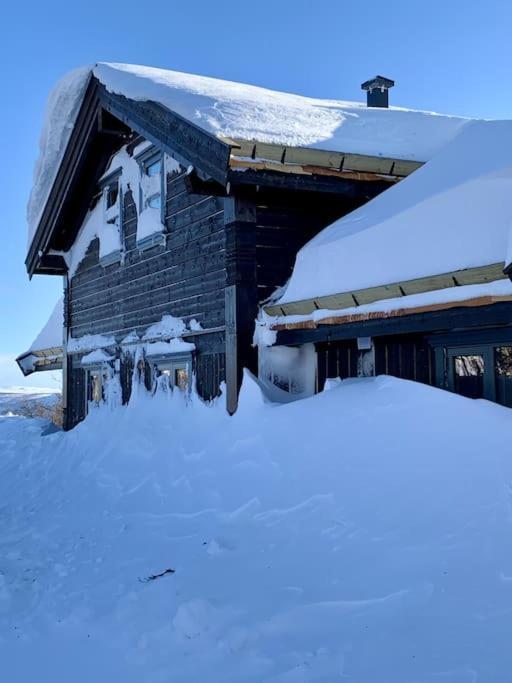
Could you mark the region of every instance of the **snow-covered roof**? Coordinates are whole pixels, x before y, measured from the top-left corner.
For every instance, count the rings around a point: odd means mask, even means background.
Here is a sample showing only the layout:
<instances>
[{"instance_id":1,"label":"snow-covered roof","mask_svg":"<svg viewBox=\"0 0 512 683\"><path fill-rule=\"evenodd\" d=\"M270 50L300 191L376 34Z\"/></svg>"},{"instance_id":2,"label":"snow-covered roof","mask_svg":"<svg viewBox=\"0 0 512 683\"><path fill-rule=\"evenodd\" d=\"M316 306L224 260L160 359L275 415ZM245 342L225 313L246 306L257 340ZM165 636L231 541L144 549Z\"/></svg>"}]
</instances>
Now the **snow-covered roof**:
<instances>
[{"instance_id":1,"label":"snow-covered roof","mask_svg":"<svg viewBox=\"0 0 512 683\"><path fill-rule=\"evenodd\" d=\"M48 320L31 345L28 351L35 352L48 349L61 348L63 341L63 298L61 297L56 303Z\"/></svg>"},{"instance_id":2,"label":"snow-covered roof","mask_svg":"<svg viewBox=\"0 0 512 683\"><path fill-rule=\"evenodd\" d=\"M139 101L155 101L172 110L209 133L219 137L236 138L296 147L306 147L332 151L424 161L430 158L468 123L469 119L392 107L388 109L368 108L365 104L336 100L324 100L270 90L260 87L150 67L121 64L98 63L94 66L76 70L63 78L50 96L40 144L40 156L35 168L34 183L28 206L29 243L33 236L71 131L89 78L92 73L111 92Z\"/></svg>"},{"instance_id":3,"label":"snow-covered roof","mask_svg":"<svg viewBox=\"0 0 512 683\"><path fill-rule=\"evenodd\" d=\"M38 369L47 369L45 366L52 366L48 369L53 369L55 365L61 362L63 338L63 298L61 297L57 302L47 322L27 350L17 358L18 365L26 376Z\"/></svg>"},{"instance_id":4,"label":"snow-covered roof","mask_svg":"<svg viewBox=\"0 0 512 683\"><path fill-rule=\"evenodd\" d=\"M324 229L299 251L291 279L278 303L294 302L471 268L511 262L510 230L512 226L512 121L472 121L457 136L420 169L370 202Z\"/></svg>"}]
</instances>

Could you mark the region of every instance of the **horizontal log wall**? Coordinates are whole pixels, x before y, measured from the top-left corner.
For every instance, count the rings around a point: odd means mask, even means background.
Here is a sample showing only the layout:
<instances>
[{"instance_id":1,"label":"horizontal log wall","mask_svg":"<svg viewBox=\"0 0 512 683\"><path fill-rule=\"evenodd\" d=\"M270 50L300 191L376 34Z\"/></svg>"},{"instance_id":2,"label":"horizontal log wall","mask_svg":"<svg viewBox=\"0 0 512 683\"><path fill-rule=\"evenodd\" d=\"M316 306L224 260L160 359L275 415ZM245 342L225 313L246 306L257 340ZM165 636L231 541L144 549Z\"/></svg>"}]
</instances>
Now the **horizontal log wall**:
<instances>
[{"instance_id":1,"label":"horizontal log wall","mask_svg":"<svg viewBox=\"0 0 512 683\"><path fill-rule=\"evenodd\" d=\"M99 263L99 239L94 239L70 284L70 321L72 337L79 337L85 334L113 334L120 339L134 329L141 331L167 313L187 319L196 318L205 328L224 326L225 246L222 199L189 194L185 190L184 173L169 175L165 222L168 233L166 244L141 250L136 247L137 216L131 192L124 196L123 231L125 252L123 264L115 263L105 267Z\"/></svg>"},{"instance_id":2,"label":"horizontal log wall","mask_svg":"<svg viewBox=\"0 0 512 683\"><path fill-rule=\"evenodd\" d=\"M181 171L167 176L166 213L166 243L141 250L136 245L137 218L135 205L130 191L124 196L123 219L124 261L105 266L99 261L99 239L92 241L69 286L69 320L71 337L80 337L86 334L113 335L119 343L132 329L140 333L167 314L187 320L194 318L205 328L223 328L225 324L226 248L223 199L188 193L185 186L185 172ZM187 340L196 344L197 353L194 367L198 390L204 398L209 399L219 395L219 386L225 377L225 344L223 331L191 337ZM85 415L85 374L78 356L71 360L69 378L69 426L76 424ZM129 397L132 369L129 356L121 357L121 376L124 401Z\"/></svg>"},{"instance_id":3,"label":"horizontal log wall","mask_svg":"<svg viewBox=\"0 0 512 683\"><path fill-rule=\"evenodd\" d=\"M284 285L291 275L297 253L301 247L321 230L335 220L355 208L354 204L335 197L325 196L316 196L311 192L280 197L276 195L257 201L256 220L256 247L258 298L260 302L265 300L279 287Z\"/></svg>"}]
</instances>

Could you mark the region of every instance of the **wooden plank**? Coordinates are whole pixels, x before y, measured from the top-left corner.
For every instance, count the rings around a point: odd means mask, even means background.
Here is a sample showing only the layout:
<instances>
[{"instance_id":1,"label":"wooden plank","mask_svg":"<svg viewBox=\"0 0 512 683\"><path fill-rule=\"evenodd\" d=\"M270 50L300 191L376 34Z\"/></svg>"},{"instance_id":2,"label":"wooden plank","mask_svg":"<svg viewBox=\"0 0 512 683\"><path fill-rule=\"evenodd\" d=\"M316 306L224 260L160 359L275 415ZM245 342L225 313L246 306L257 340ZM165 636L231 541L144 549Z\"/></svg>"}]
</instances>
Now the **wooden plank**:
<instances>
[{"instance_id":1,"label":"wooden plank","mask_svg":"<svg viewBox=\"0 0 512 683\"><path fill-rule=\"evenodd\" d=\"M231 166L234 167L240 165L237 157L254 158L278 162L285 166L318 167L328 169L344 169L377 174L390 174L402 177L408 175L421 166L422 162L359 154L302 147L284 147L280 144L264 143L238 139L234 141L239 147L232 150ZM292 168L282 168L283 172L293 173L298 171Z\"/></svg>"},{"instance_id":2,"label":"wooden plank","mask_svg":"<svg viewBox=\"0 0 512 683\"><path fill-rule=\"evenodd\" d=\"M354 313L346 315L335 315L323 318L317 321L304 321L293 323L279 323L274 325L272 329L277 330L311 329L319 326L352 324L353 323L407 316L422 313L436 312L456 308L488 306L492 304L507 302L512 302L512 295L508 296L483 296L465 300L439 303L408 308L401 308L390 311L378 311L366 313Z\"/></svg>"},{"instance_id":3,"label":"wooden plank","mask_svg":"<svg viewBox=\"0 0 512 683\"><path fill-rule=\"evenodd\" d=\"M232 156L239 157L254 158L255 154L256 143L253 141L239 140L237 141L238 147L231 150Z\"/></svg>"},{"instance_id":4,"label":"wooden plank","mask_svg":"<svg viewBox=\"0 0 512 683\"><path fill-rule=\"evenodd\" d=\"M422 278L348 292L307 300L287 303L265 307L265 311L270 315L284 315L307 314L317 309L336 310L401 296L421 293L454 287L460 284L481 284L492 281L507 278L503 271L505 263L498 263L475 268L459 270L430 277ZM347 305L348 297L352 298L352 304Z\"/></svg>"},{"instance_id":5,"label":"wooden plank","mask_svg":"<svg viewBox=\"0 0 512 683\"><path fill-rule=\"evenodd\" d=\"M281 163L284 155L285 150L284 146L271 144L257 142L255 147L254 156L258 159L263 159L267 160L274 161Z\"/></svg>"},{"instance_id":6,"label":"wooden plank","mask_svg":"<svg viewBox=\"0 0 512 683\"><path fill-rule=\"evenodd\" d=\"M405 160L394 160L393 175L400 176L404 177L409 175L424 164L421 162Z\"/></svg>"},{"instance_id":7,"label":"wooden plank","mask_svg":"<svg viewBox=\"0 0 512 683\"><path fill-rule=\"evenodd\" d=\"M284 164L296 164L300 165L324 167L339 170L342 166L344 155L340 153L314 149L287 147L285 153Z\"/></svg>"},{"instance_id":8,"label":"wooden plank","mask_svg":"<svg viewBox=\"0 0 512 683\"><path fill-rule=\"evenodd\" d=\"M344 154L343 170L348 171L346 170L365 172L380 174L392 175L394 160L389 158L381 157L373 157L354 154Z\"/></svg>"}]
</instances>

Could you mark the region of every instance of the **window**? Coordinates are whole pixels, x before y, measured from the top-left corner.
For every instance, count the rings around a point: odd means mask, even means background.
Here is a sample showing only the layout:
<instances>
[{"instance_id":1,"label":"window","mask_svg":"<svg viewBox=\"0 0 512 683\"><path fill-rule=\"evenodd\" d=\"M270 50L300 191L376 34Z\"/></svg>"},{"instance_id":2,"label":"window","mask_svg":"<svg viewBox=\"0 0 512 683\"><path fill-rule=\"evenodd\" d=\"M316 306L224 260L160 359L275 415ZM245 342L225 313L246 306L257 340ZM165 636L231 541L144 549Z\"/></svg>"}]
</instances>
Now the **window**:
<instances>
[{"instance_id":1,"label":"window","mask_svg":"<svg viewBox=\"0 0 512 683\"><path fill-rule=\"evenodd\" d=\"M154 361L155 367L155 372L158 386L162 384L161 379L165 378L167 381L167 386L173 389L175 388L187 393L190 389L191 359L191 355L182 355L171 358L162 358Z\"/></svg>"},{"instance_id":2,"label":"window","mask_svg":"<svg viewBox=\"0 0 512 683\"><path fill-rule=\"evenodd\" d=\"M99 251L100 261L103 266L107 266L120 260L121 256L122 238L121 185L120 187L121 170L119 169L111 173L101 181L101 196L103 216L103 223L102 228L98 236L100 241L100 249Z\"/></svg>"},{"instance_id":3,"label":"window","mask_svg":"<svg viewBox=\"0 0 512 683\"><path fill-rule=\"evenodd\" d=\"M153 208L160 209L161 207L161 194L157 193L159 194L155 194L148 198L146 203L148 207Z\"/></svg>"},{"instance_id":4,"label":"window","mask_svg":"<svg viewBox=\"0 0 512 683\"><path fill-rule=\"evenodd\" d=\"M500 334L506 341L499 343L487 342L469 347L449 347L444 352L447 361L446 387L453 391L469 398L483 398L512 408L512 346L509 331ZM439 374L439 369L443 362L439 347L436 351L436 364L438 364L438 384L443 387L443 381Z\"/></svg>"},{"instance_id":5,"label":"window","mask_svg":"<svg viewBox=\"0 0 512 683\"><path fill-rule=\"evenodd\" d=\"M495 348L495 372L496 394L496 401L501 404L512 407L512 346L501 346Z\"/></svg>"},{"instance_id":6,"label":"window","mask_svg":"<svg viewBox=\"0 0 512 683\"><path fill-rule=\"evenodd\" d=\"M143 157L140 162L141 172L140 195L141 204L138 213L142 213L146 208L161 209L162 205L163 185L163 178L162 167L163 163L161 154L152 152L149 157Z\"/></svg>"},{"instance_id":7,"label":"window","mask_svg":"<svg viewBox=\"0 0 512 683\"><path fill-rule=\"evenodd\" d=\"M103 389L102 372L98 369L92 369L87 371L87 403L93 403L96 405L103 401Z\"/></svg>"},{"instance_id":8,"label":"window","mask_svg":"<svg viewBox=\"0 0 512 683\"><path fill-rule=\"evenodd\" d=\"M107 186L105 193L106 207L107 210L113 207L117 204L117 200L119 195L119 185L117 181Z\"/></svg>"},{"instance_id":9,"label":"window","mask_svg":"<svg viewBox=\"0 0 512 683\"><path fill-rule=\"evenodd\" d=\"M456 393L472 398L483 398L484 394L484 359L483 355L460 355L453 358L454 366L454 389Z\"/></svg>"},{"instance_id":10,"label":"window","mask_svg":"<svg viewBox=\"0 0 512 683\"><path fill-rule=\"evenodd\" d=\"M174 385L178 388L183 391L187 390L189 385L188 372L186 368L179 368L175 370Z\"/></svg>"},{"instance_id":11,"label":"window","mask_svg":"<svg viewBox=\"0 0 512 683\"><path fill-rule=\"evenodd\" d=\"M104 222L107 224L115 225L119 226L120 222L120 197L119 178L117 177L114 179L106 182L106 183L103 187L102 194L103 192Z\"/></svg>"},{"instance_id":12,"label":"window","mask_svg":"<svg viewBox=\"0 0 512 683\"><path fill-rule=\"evenodd\" d=\"M157 157L157 159L147 162L145 166L145 173L150 177L156 176L160 173L161 169L161 159Z\"/></svg>"}]
</instances>

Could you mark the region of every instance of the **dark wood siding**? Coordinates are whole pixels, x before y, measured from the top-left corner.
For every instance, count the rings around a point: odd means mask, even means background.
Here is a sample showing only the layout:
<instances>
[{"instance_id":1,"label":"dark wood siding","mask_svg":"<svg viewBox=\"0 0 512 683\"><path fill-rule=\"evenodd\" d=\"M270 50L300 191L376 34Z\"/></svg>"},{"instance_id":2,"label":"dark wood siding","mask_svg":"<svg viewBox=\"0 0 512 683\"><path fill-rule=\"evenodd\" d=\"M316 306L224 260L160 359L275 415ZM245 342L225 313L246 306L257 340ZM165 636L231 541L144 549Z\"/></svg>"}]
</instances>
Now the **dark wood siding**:
<instances>
[{"instance_id":1,"label":"dark wood siding","mask_svg":"<svg viewBox=\"0 0 512 683\"><path fill-rule=\"evenodd\" d=\"M70 428L77 424L85 418L86 410L86 374L79 361L70 357L68 361L69 367L67 374L68 389L67 394L66 421L66 428Z\"/></svg>"},{"instance_id":2,"label":"dark wood siding","mask_svg":"<svg viewBox=\"0 0 512 683\"><path fill-rule=\"evenodd\" d=\"M132 329L142 333L150 325L161 320L163 314L170 314L188 321L195 317L205 329L217 328L218 332L197 335L188 339L196 345L195 369L199 394L207 399L219 395L219 385L225 378L225 345L223 328L225 324L226 244L222 198L187 193L185 182L185 172L168 174L165 215L166 243L142 250L136 246L137 215L131 192L124 195L122 225L124 248L123 260L106 266L100 263L98 238L92 241L69 286L69 319L71 336L80 337L86 334L113 335L119 343ZM85 374L76 356L70 377L70 427L83 418L85 411L85 389L81 390ZM129 399L133 361L130 353L123 353L121 359L121 380L124 403Z\"/></svg>"},{"instance_id":3,"label":"dark wood siding","mask_svg":"<svg viewBox=\"0 0 512 683\"><path fill-rule=\"evenodd\" d=\"M375 368L376 374L386 374L405 379L413 380L432 385L435 385L435 364L434 351L430 346L425 338L421 336L414 336L402 335L377 338L374 339L375 349Z\"/></svg>"},{"instance_id":4,"label":"dark wood siding","mask_svg":"<svg viewBox=\"0 0 512 683\"><path fill-rule=\"evenodd\" d=\"M330 343L320 343L316 345L317 357L317 391L323 391L325 380L329 378L339 378L344 379L353 377L357 377L357 369L358 355L357 344L355 340Z\"/></svg>"},{"instance_id":5,"label":"dark wood siding","mask_svg":"<svg viewBox=\"0 0 512 683\"><path fill-rule=\"evenodd\" d=\"M123 264L115 263L105 267L99 263L99 239L94 239L70 284L70 319L72 336L77 337L87 334L115 334L119 339L134 329L141 331L167 313L186 319L197 318L205 328L224 326L225 246L222 199L188 194L185 189L184 173L168 177L168 195L166 205L166 226L169 234L165 245L158 245L142 251L136 247L136 209L130 192L124 196L123 229L125 251Z\"/></svg>"},{"instance_id":6,"label":"dark wood siding","mask_svg":"<svg viewBox=\"0 0 512 683\"><path fill-rule=\"evenodd\" d=\"M311 193L305 193L280 197L272 196L257 200L256 219L256 251L258 298L260 302L266 299L279 287L285 284L291 275L297 253L301 247L322 229L338 218L355 208L353 204L335 197L318 197Z\"/></svg>"}]
</instances>

